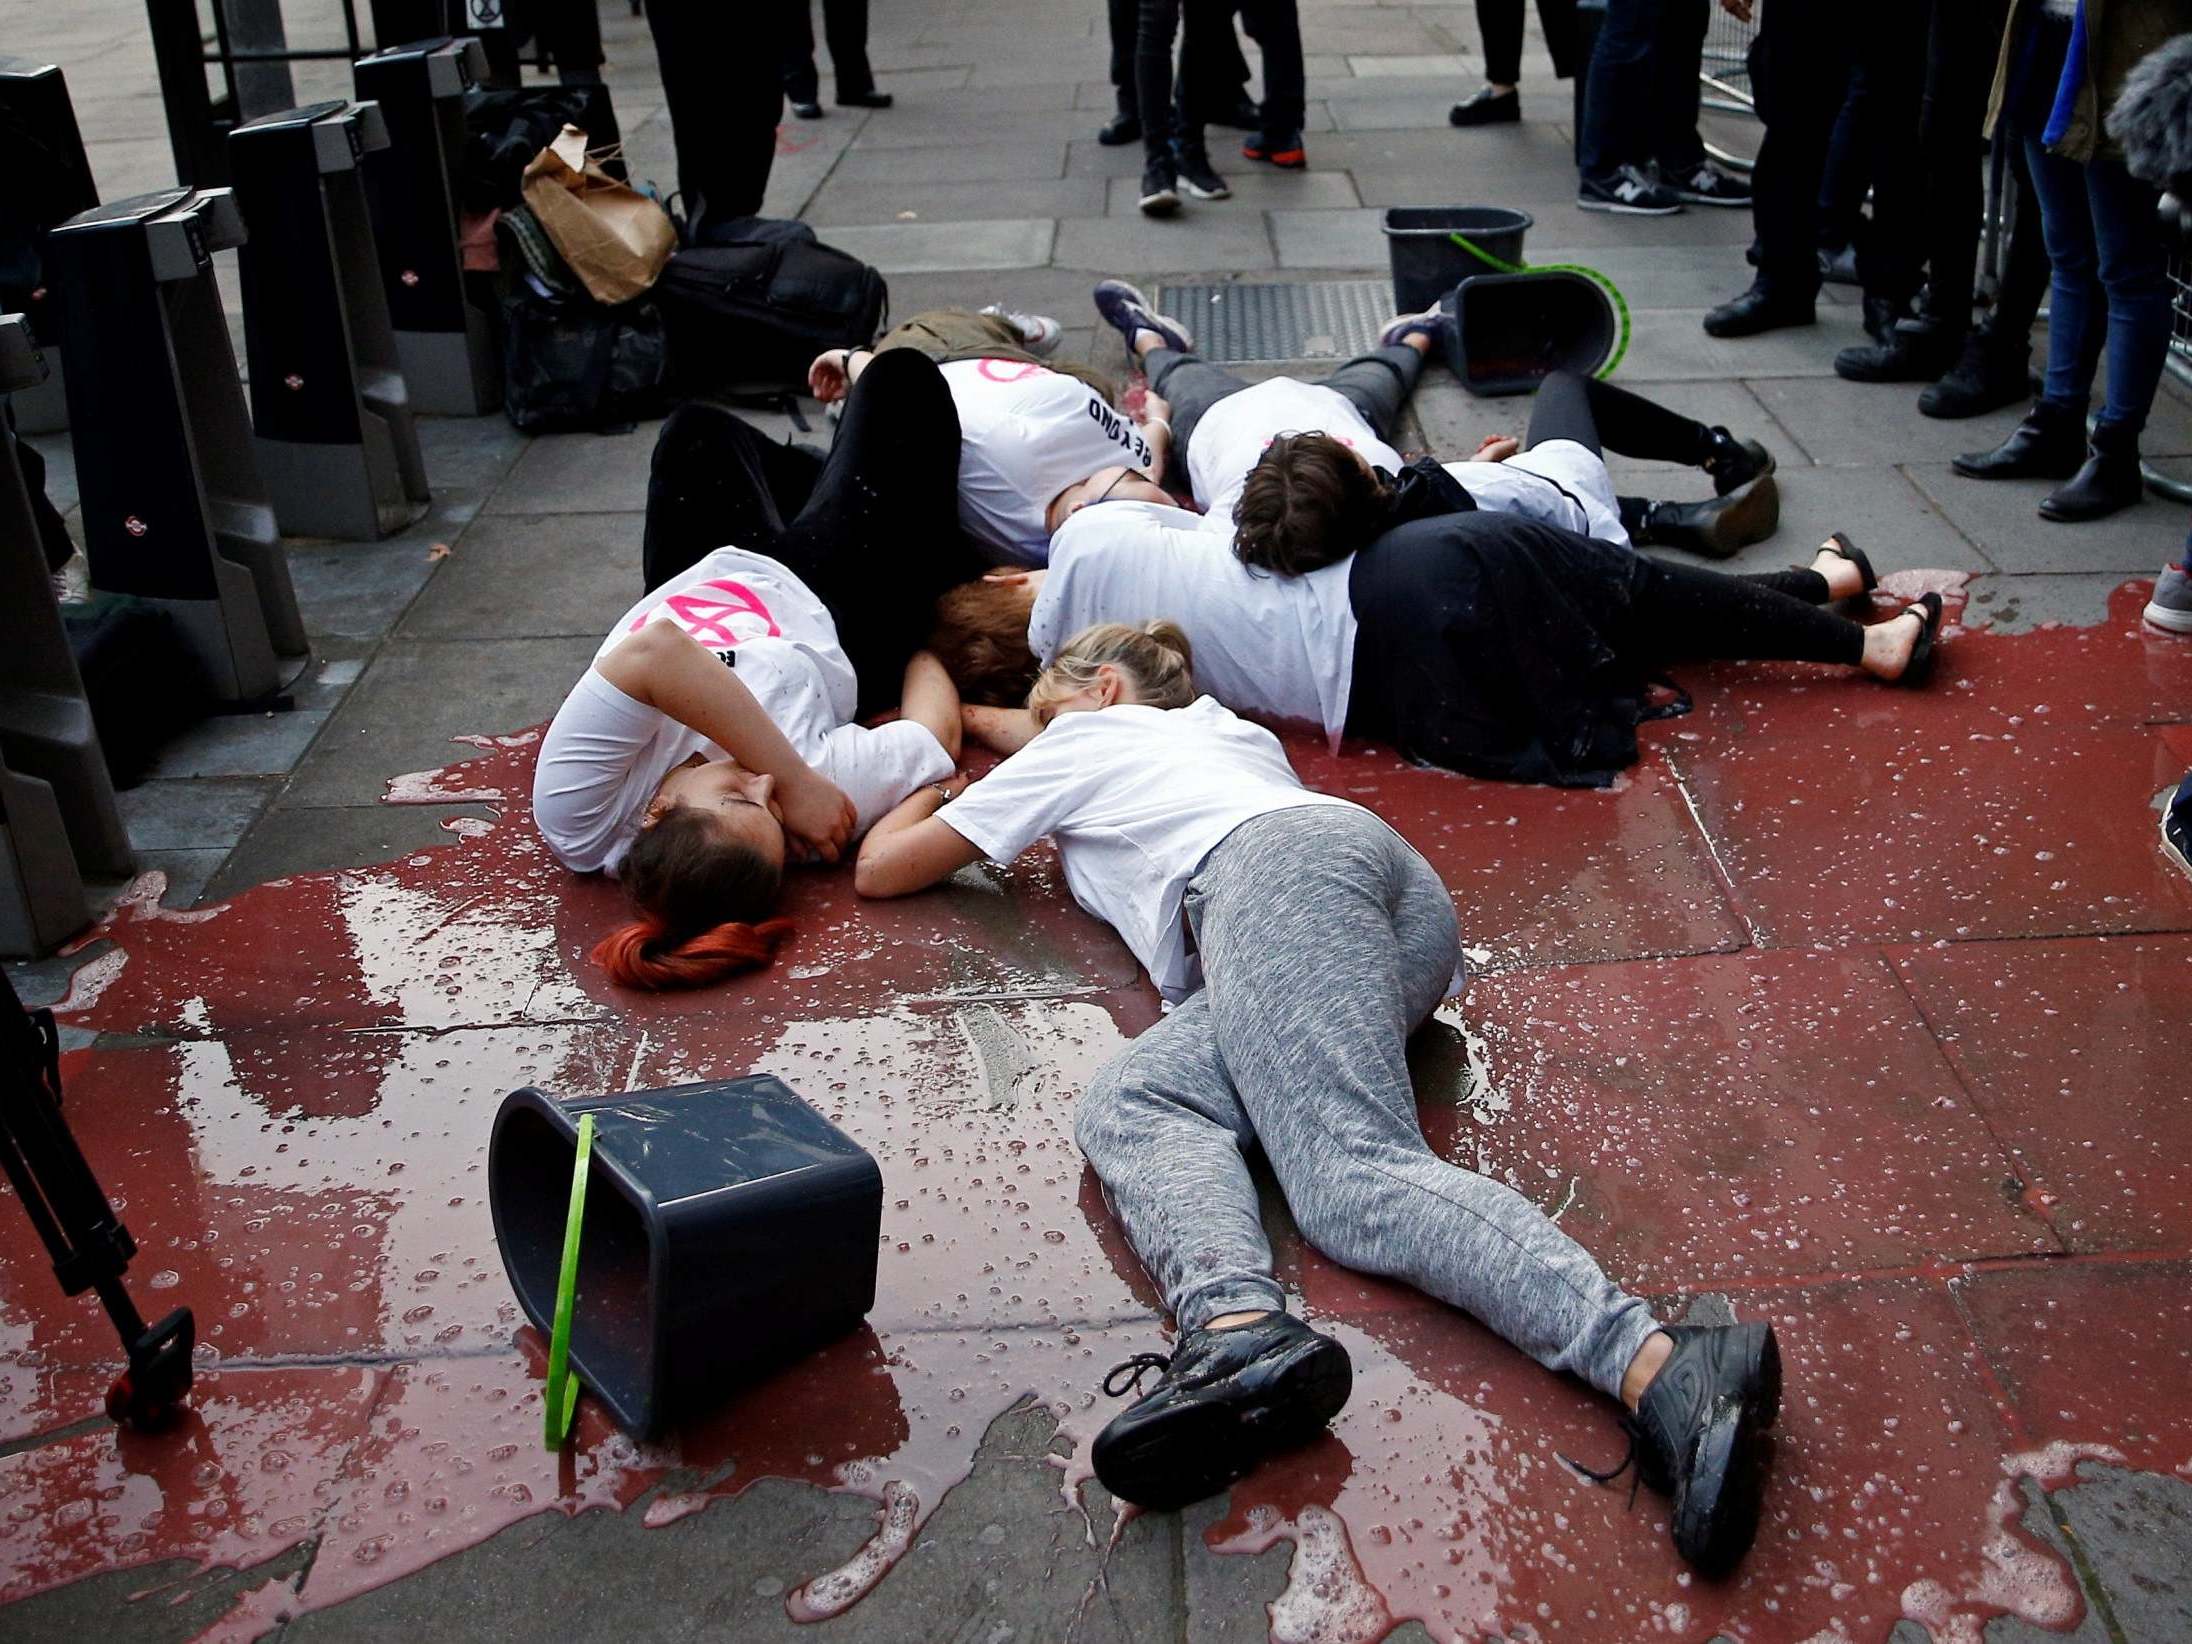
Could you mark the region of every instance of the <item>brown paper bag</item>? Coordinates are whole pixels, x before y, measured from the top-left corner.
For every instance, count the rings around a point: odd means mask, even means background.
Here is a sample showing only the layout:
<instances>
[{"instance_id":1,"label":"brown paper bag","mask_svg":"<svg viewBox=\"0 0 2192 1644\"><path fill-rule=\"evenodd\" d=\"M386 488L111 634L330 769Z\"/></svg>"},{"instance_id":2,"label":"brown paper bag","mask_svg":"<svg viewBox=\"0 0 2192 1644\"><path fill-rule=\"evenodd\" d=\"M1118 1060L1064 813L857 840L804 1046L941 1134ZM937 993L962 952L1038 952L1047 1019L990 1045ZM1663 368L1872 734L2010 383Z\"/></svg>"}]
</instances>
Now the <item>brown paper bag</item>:
<instances>
[{"instance_id":1,"label":"brown paper bag","mask_svg":"<svg viewBox=\"0 0 2192 1644\"><path fill-rule=\"evenodd\" d=\"M535 156L525 170L521 196L553 244L594 299L605 304L623 304L650 289L676 247L675 229L660 204L610 176L586 158L586 134L567 124L555 142Z\"/></svg>"}]
</instances>

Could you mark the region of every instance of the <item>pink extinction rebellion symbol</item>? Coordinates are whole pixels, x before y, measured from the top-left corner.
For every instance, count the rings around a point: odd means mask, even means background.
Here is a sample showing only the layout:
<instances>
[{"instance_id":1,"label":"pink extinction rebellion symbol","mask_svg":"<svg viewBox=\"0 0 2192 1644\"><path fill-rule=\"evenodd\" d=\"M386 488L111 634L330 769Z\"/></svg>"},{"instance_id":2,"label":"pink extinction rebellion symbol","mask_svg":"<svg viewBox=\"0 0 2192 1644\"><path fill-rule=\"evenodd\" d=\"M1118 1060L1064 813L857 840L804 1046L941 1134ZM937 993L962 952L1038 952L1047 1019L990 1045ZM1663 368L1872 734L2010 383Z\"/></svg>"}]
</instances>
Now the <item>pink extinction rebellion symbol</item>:
<instances>
[{"instance_id":1,"label":"pink extinction rebellion symbol","mask_svg":"<svg viewBox=\"0 0 2192 1644\"><path fill-rule=\"evenodd\" d=\"M304 380L300 374L290 373L283 380L286 387L293 391L301 390L304 385Z\"/></svg>"},{"instance_id":2,"label":"pink extinction rebellion symbol","mask_svg":"<svg viewBox=\"0 0 2192 1644\"><path fill-rule=\"evenodd\" d=\"M399 277L401 283L408 287L416 287L420 282L420 278L416 271L407 269L402 271Z\"/></svg>"},{"instance_id":3,"label":"pink extinction rebellion symbol","mask_svg":"<svg viewBox=\"0 0 2192 1644\"><path fill-rule=\"evenodd\" d=\"M781 630L763 601L745 584L729 579L717 579L669 596L656 607L635 618L627 632L635 632L660 612L676 623L701 644L735 647L744 641L760 637L779 637Z\"/></svg>"},{"instance_id":4,"label":"pink extinction rebellion symbol","mask_svg":"<svg viewBox=\"0 0 2192 1644\"><path fill-rule=\"evenodd\" d=\"M1016 382L1048 369L1038 364L990 358L984 358L978 362L978 374L988 380L1000 383Z\"/></svg>"},{"instance_id":5,"label":"pink extinction rebellion symbol","mask_svg":"<svg viewBox=\"0 0 2192 1644\"><path fill-rule=\"evenodd\" d=\"M147 534L149 527L140 517L133 514L126 517L123 523L125 531L134 537L142 537Z\"/></svg>"}]
</instances>

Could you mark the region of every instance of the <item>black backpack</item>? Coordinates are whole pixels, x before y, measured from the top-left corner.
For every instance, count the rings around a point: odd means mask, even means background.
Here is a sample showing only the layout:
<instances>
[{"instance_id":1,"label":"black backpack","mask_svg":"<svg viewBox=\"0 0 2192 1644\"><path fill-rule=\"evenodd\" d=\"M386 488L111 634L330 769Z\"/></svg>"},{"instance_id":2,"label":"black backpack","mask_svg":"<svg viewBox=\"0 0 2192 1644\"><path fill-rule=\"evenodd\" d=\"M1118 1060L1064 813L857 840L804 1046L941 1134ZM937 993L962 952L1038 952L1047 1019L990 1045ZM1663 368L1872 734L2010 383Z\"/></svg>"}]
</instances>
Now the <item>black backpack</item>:
<instances>
[{"instance_id":1,"label":"black backpack","mask_svg":"<svg viewBox=\"0 0 2192 1644\"><path fill-rule=\"evenodd\" d=\"M818 242L804 224L740 218L712 226L672 256L650 294L661 308L668 335L675 383L681 394L739 389L803 388L811 360L825 350L871 343L884 325L889 288L880 273L851 255Z\"/></svg>"}]
</instances>

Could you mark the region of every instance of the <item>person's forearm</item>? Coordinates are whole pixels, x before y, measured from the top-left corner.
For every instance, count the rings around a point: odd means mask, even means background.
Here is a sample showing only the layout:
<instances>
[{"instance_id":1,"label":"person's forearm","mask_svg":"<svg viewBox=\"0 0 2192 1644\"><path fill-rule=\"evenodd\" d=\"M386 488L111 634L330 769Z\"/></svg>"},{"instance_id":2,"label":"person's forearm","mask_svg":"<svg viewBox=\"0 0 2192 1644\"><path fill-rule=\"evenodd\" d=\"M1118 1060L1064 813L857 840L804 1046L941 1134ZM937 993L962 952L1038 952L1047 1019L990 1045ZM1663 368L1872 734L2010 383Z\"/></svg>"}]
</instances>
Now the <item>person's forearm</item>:
<instances>
[{"instance_id":1,"label":"person's forearm","mask_svg":"<svg viewBox=\"0 0 2192 1644\"><path fill-rule=\"evenodd\" d=\"M1169 422L1163 419L1155 419L1142 425L1143 436L1153 452L1148 473L1153 480L1161 483L1166 470L1173 441L1172 430Z\"/></svg>"},{"instance_id":2,"label":"person's forearm","mask_svg":"<svg viewBox=\"0 0 2192 1644\"><path fill-rule=\"evenodd\" d=\"M855 868L855 889L859 895L871 898L889 898L913 894L943 881L980 857L980 852L962 835L934 815L947 801L942 789L933 786L918 791L875 825L862 845Z\"/></svg>"},{"instance_id":3,"label":"person's forearm","mask_svg":"<svg viewBox=\"0 0 2192 1644\"><path fill-rule=\"evenodd\" d=\"M962 711L965 730L982 746L1002 756L1009 756L1027 745L1042 730L1031 711L1024 708L1003 708L969 705Z\"/></svg>"},{"instance_id":4,"label":"person's forearm","mask_svg":"<svg viewBox=\"0 0 2192 1644\"><path fill-rule=\"evenodd\" d=\"M959 760L962 742L962 714L959 694L946 669L934 654L923 650L910 659L904 674L901 701L901 715L930 730L955 765Z\"/></svg>"},{"instance_id":5,"label":"person's forearm","mask_svg":"<svg viewBox=\"0 0 2192 1644\"><path fill-rule=\"evenodd\" d=\"M847 349L844 369L848 387L856 382L874 357L873 351L865 348Z\"/></svg>"},{"instance_id":6,"label":"person's forearm","mask_svg":"<svg viewBox=\"0 0 2192 1644\"><path fill-rule=\"evenodd\" d=\"M813 774L733 669L669 621L652 624L611 651L596 667L606 680L630 696L708 738L749 769L785 781L803 780Z\"/></svg>"}]
</instances>

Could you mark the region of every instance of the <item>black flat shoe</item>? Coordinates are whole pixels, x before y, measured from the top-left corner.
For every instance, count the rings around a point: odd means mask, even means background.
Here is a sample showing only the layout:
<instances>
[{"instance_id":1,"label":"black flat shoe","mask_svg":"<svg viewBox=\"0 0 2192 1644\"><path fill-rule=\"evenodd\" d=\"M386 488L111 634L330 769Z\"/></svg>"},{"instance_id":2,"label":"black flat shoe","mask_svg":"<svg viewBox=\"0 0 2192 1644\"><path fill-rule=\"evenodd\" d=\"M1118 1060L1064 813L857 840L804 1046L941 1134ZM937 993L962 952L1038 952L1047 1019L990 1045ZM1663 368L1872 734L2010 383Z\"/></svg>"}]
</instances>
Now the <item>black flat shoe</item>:
<instances>
[{"instance_id":1,"label":"black flat shoe","mask_svg":"<svg viewBox=\"0 0 2192 1644\"><path fill-rule=\"evenodd\" d=\"M1108 147L1122 147L1142 142L1143 130L1138 116L1120 112L1099 129L1096 139L1100 145Z\"/></svg>"},{"instance_id":2,"label":"black flat shoe","mask_svg":"<svg viewBox=\"0 0 2192 1644\"><path fill-rule=\"evenodd\" d=\"M1861 599L1870 595L1878 587L1878 578L1869 557L1842 532L1835 531L1824 546L1830 548L1842 558L1855 565L1860 574L1862 585L1858 595L1852 597Z\"/></svg>"},{"instance_id":3,"label":"black flat shoe","mask_svg":"<svg viewBox=\"0 0 2192 1644\"><path fill-rule=\"evenodd\" d=\"M1921 616L1923 627L1904 670L1892 683L1909 687L1923 686L1931 677L1936 659L1936 639L1944 618L1944 604L1941 594L1928 592L1897 616L1916 613Z\"/></svg>"},{"instance_id":4,"label":"black flat shoe","mask_svg":"<svg viewBox=\"0 0 2192 1644\"><path fill-rule=\"evenodd\" d=\"M1113 1496L1156 1511L1178 1508L1215 1494L1254 1470L1267 1456L1316 1437L1345 1404L1352 1388L1352 1366L1342 1345L1289 1315L1276 1313L1231 1329L1184 1331L1171 1357L1144 1353L1114 1368L1103 1384L1107 1395L1123 1396L1153 1370L1159 1372L1157 1386L1109 1423L1093 1442L1091 1458L1097 1478Z\"/></svg>"},{"instance_id":5,"label":"black flat shoe","mask_svg":"<svg viewBox=\"0 0 2192 1644\"><path fill-rule=\"evenodd\" d=\"M2032 398L2034 391L2030 369L2029 342L2003 344L1983 331L1968 336L1959 360L1918 397L1919 413L1930 418L1949 420L1978 416Z\"/></svg>"},{"instance_id":6,"label":"black flat shoe","mask_svg":"<svg viewBox=\"0 0 2192 1644\"><path fill-rule=\"evenodd\" d=\"M1747 337L1776 329L1816 324L1815 298L1782 295L1762 283L1754 283L1747 291L1707 312L1702 327L1710 335L1723 338Z\"/></svg>"},{"instance_id":7,"label":"black flat shoe","mask_svg":"<svg viewBox=\"0 0 2192 1644\"><path fill-rule=\"evenodd\" d=\"M1725 1326L1666 1326L1674 1350L1643 1396L1637 1413L1622 1420L1630 1439L1630 1455L1609 1473L1569 1464L1597 1482L1609 1482L1634 1462L1640 1483L1672 1498L1671 1533L1679 1554L1706 1576L1724 1575L1738 1563L1755 1537L1767 1463L1766 1431L1776 1422L1781 1390L1781 1366L1778 1346L1769 1323L1751 1322Z\"/></svg>"},{"instance_id":8,"label":"black flat shoe","mask_svg":"<svg viewBox=\"0 0 2192 1644\"><path fill-rule=\"evenodd\" d=\"M1488 85L1450 107L1449 124L1460 129L1520 122L1519 90L1498 92Z\"/></svg>"},{"instance_id":9,"label":"black flat shoe","mask_svg":"<svg viewBox=\"0 0 2192 1644\"><path fill-rule=\"evenodd\" d=\"M826 112L819 102L806 102L792 101L790 107L795 116L803 120L816 120L826 117Z\"/></svg>"},{"instance_id":10,"label":"black flat shoe","mask_svg":"<svg viewBox=\"0 0 2192 1644\"><path fill-rule=\"evenodd\" d=\"M1640 530L1632 535L1638 546L1676 546L1713 559L1727 559L1747 546L1770 537L1779 526L1778 485L1771 474L1763 474L1725 496L1697 503L1654 502L1647 510Z\"/></svg>"},{"instance_id":11,"label":"black flat shoe","mask_svg":"<svg viewBox=\"0 0 2192 1644\"><path fill-rule=\"evenodd\" d=\"M873 109L890 109L894 104L894 95L870 89L847 93L841 91L834 99L837 106Z\"/></svg>"}]
</instances>

